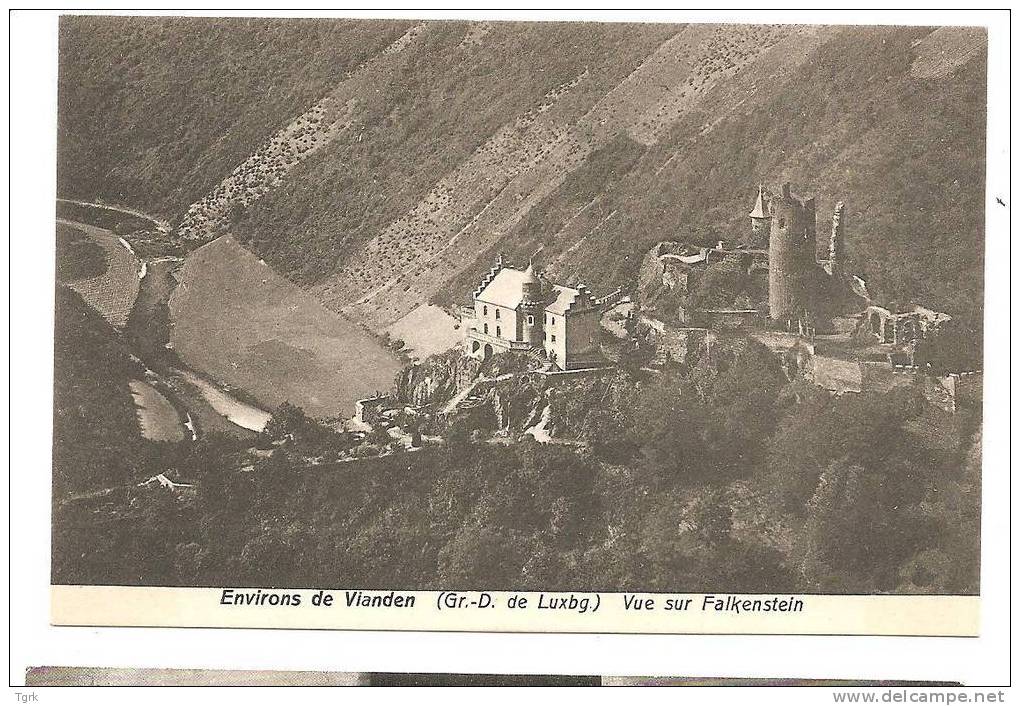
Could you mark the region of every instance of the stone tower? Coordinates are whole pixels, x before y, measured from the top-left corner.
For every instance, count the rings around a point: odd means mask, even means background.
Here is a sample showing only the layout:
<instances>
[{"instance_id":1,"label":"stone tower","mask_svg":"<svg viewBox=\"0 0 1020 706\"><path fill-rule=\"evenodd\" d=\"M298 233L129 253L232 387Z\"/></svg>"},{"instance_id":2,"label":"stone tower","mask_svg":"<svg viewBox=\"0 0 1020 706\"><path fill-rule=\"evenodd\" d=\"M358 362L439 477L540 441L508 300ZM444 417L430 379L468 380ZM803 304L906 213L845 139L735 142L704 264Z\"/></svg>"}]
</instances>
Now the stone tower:
<instances>
[{"instance_id":1,"label":"stone tower","mask_svg":"<svg viewBox=\"0 0 1020 706\"><path fill-rule=\"evenodd\" d=\"M769 240L769 302L770 318L777 321L800 321L809 303L806 290L815 260L815 199L802 199L791 193L789 182L783 184L780 196L771 200L771 224Z\"/></svg>"},{"instance_id":2,"label":"stone tower","mask_svg":"<svg viewBox=\"0 0 1020 706\"><path fill-rule=\"evenodd\" d=\"M749 244L751 247L760 248L767 246L771 225L770 207L765 196L763 184L760 184L754 206L752 210L749 214L751 221L751 234Z\"/></svg>"},{"instance_id":3,"label":"stone tower","mask_svg":"<svg viewBox=\"0 0 1020 706\"><path fill-rule=\"evenodd\" d=\"M540 347L544 346L544 299L541 279L530 261L522 283L522 297L520 307L522 319L522 338L533 346Z\"/></svg>"},{"instance_id":4,"label":"stone tower","mask_svg":"<svg viewBox=\"0 0 1020 706\"><path fill-rule=\"evenodd\" d=\"M836 204L833 214L826 270L829 275L840 276L844 270L844 247L845 229L844 202L840 201Z\"/></svg>"}]
</instances>

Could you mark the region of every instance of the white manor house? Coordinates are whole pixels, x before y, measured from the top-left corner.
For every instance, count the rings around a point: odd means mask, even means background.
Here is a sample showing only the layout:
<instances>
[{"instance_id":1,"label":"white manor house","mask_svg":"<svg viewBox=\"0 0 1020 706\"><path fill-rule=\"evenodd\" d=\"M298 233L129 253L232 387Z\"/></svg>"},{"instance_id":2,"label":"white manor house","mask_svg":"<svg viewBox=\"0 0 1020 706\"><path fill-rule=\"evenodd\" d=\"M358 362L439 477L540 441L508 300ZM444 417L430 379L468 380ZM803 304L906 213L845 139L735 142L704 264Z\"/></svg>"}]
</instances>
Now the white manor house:
<instances>
[{"instance_id":1,"label":"white manor house","mask_svg":"<svg viewBox=\"0 0 1020 706\"><path fill-rule=\"evenodd\" d=\"M600 306L588 288L580 284L576 289L548 282L530 262L525 271L505 265L501 256L473 294L473 318L464 320L466 354L485 359L495 353L510 351L533 352L543 358L552 366L565 371L601 365L599 349Z\"/></svg>"}]
</instances>

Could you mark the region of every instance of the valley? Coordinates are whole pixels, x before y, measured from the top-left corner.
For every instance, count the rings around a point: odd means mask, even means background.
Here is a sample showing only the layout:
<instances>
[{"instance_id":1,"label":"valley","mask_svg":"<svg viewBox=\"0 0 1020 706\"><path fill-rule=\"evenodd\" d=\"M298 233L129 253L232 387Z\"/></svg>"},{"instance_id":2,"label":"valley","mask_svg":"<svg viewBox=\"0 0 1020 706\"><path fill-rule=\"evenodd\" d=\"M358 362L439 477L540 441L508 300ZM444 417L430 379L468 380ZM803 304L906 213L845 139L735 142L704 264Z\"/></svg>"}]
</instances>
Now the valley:
<instances>
[{"instance_id":1,"label":"valley","mask_svg":"<svg viewBox=\"0 0 1020 706\"><path fill-rule=\"evenodd\" d=\"M976 593L981 472L980 346L983 305L985 58L982 35L931 28L405 21L70 18L62 22L54 480L54 576L61 582L423 589L456 586L535 590ZM763 220L775 250L747 244Z\"/></svg>"},{"instance_id":2,"label":"valley","mask_svg":"<svg viewBox=\"0 0 1020 706\"><path fill-rule=\"evenodd\" d=\"M174 271L180 264L176 259L163 257L148 261L141 261L122 237L116 236L110 231L90 223L57 221L80 230L96 242L105 245L111 256L121 258L117 267L104 273L104 284L75 287L74 281L69 286L81 295L87 304L103 316L111 327L111 337L120 341L138 367L137 378L129 381L142 436L154 441L177 441L185 438L185 434L197 438L199 429L242 436L261 429L269 415L234 398L196 373L184 368L167 349L169 326L166 302L176 283ZM85 210L80 217L90 221L90 210ZM230 417L246 421L238 425ZM135 297L125 297L124 292L134 293Z\"/></svg>"},{"instance_id":3,"label":"valley","mask_svg":"<svg viewBox=\"0 0 1020 706\"><path fill-rule=\"evenodd\" d=\"M216 159L208 159L206 133L175 134L145 162L131 156L96 184L100 194L129 174L137 181L167 162L171 144L185 156L172 170L189 170L188 184L211 184L189 202L181 202L181 190L153 183L161 214L181 241L203 242L225 233L332 309L381 334L425 301L453 313L498 250L519 260L542 248L543 258L569 285L583 282L607 292L634 281L643 251L682 232L706 243L732 230L747 184L813 175L810 191L855 194L847 215L868 235L854 242L850 256L868 270L869 286L884 298L922 291L939 308L979 320L980 294L968 272L980 269L981 185L977 132L967 129L981 101L981 32L926 28L694 25L579 25L449 22L353 23L312 22L261 28L267 41L300 32L320 43L333 34L358 36L330 71L323 68L339 49L315 57L315 70L299 73L284 61L263 69L274 117L256 137L251 124L264 98L230 105L230 115L249 109L216 143ZM245 85L262 65L256 53L250 65L233 64L195 80L200 86L228 75ZM909 177L910 171L954 173L943 193ZM129 44L142 66L171 50L159 42L148 50ZM208 107L181 115L186 122L223 120ZM88 52L102 52L69 23L67 36ZM928 283L929 266L953 284L942 293ZM223 26L221 38L242 53L252 49ZM157 97L166 87L157 71L144 89ZM870 179L852 178L848 166L859 160ZM889 72L885 83L870 81L880 70ZM510 79L494 83L487 67ZM69 131L78 113L70 110L65 121ZM949 247L954 257L932 259ZM74 174L75 158L62 173Z\"/></svg>"},{"instance_id":4,"label":"valley","mask_svg":"<svg viewBox=\"0 0 1020 706\"><path fill-rule=\"evenodd\" d=\"M182 440L189 428L241 436L262 430L271 416L267 410L287 401L299 404L317 416L346 418L353 410L355 400L391 386L401 363L380 341L325 309L294 285L283 280L258 259L226 237L180 258L155 252L143 260L131 248L132 233L122 237L91 223L60 220L62 226L75 228L103 248L108 263L101 275L69 282L116 329L121 330L130 349L146 366L144 379L130 382L144 437L157 441ZM437 341L425 327L405 332L417 348L433 353ZM107 206L75 203L83 220L109 222ZM143 237L143 247L153 247Z\"/></svg>"}]
</instances>

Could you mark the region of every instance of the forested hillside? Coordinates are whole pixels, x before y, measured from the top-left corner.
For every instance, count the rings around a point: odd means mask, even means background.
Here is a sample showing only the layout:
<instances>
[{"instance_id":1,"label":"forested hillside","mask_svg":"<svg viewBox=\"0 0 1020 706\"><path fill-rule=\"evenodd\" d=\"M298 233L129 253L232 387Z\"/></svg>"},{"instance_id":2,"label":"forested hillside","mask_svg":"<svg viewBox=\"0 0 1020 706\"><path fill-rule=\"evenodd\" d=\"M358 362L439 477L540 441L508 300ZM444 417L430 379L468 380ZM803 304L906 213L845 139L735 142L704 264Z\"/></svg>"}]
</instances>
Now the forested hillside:
<instances>
[{"instance_id":1,"label":"forested hillside","mask_svg":"<svg viewBox=\"0 0 1020 706\"><path fill-rule=\"evenodd\" d=\"M91 491L133 480L134 464L140 448L140 433L128 381L143 374L144 368L134 361L112 327L68 287L58 286L56 294L54 409L54 497L60 497L72 491ZM66 258L68 253L58 251L58 258Z\"/></svg>"},{"instance_id":2,"label":"forested hillside","mask_svg":"<svg viewBox=\"0 0 1020 706\"><path fill-rule=\"evenodd\" d=\"M603 288L632 285L642 254L658 240L680 237L704 241L741 234L757 183L791 180L800 193L817 196L821 232L837 199L847 203L848 248L852 266L882 299L913 300L974 318L981 309L983 248L985 83L984 36L980 30L888 27L869 28L325 21L70 18L61 25L60 191L131 202L180 222L189 205L209 196L219 222L209 233L189 222L188 234L231 233L331 306L382 328L427 298L446 304L465 295L497 249L521 257L544 245L543 262L562 278Z\"/></svg>"},{"instance_id":3,"label":"forested hillside","mask_svg":"<svg viewBox=\"0 0 1020 706\"><path fill-rule=\"evenodd\" d=\"M557 388L554 421L560 443L487 443L506 436L494 418L453 418L440 445L356 460L336 461L336 450L352 442L310 421L293 408L277 410L256 451L215 436L178 444L144 459L145 474L169 473L193 486L177 490L128 486L115 502L64 504L55 515L54 580L58 583L408 589L676 591L975 594L979 588L980 466L979 409L962 407L955 416L926 404L918 386L836 398L802 381L787 382L774 355L758 343L737 344L726 367L701 362L688 371L614 373ZM531 391L526 383L510 394L509 406L525 416Z\"/></svg>"},{"instance_id":4,"label":"forested hillside","mask_svg":"<svg viewBox=\"0 0 1020 706\"><path fill-rule=\"evenodd\" d=\"M58 99L58 192L65 197L100 197L169 217L179 217L190 203L202 197L270 134L306 108L363 61L400 35L410 22L236 18L230 20L171 17L109 17L85 16L61 18Z\"/></svg>"}]
</instances>

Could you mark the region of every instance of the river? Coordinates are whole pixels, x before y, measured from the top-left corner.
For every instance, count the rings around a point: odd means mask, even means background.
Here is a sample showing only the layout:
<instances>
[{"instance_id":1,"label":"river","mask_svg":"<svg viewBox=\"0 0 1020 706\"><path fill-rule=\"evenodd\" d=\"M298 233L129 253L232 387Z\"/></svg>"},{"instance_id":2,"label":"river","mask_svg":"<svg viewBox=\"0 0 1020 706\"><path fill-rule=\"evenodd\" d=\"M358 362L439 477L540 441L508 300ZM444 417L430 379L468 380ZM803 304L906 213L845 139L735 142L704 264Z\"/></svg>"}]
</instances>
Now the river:
<instances>
[{"instance_id":1,"label":"river","mask_svg":"<svg viewBox=\"0 0 1020 706\"><path fill-rule=\"evenodd\" d=\"M215 382L180 366L167 348L169 325L166 303L176 282L172 274L179 261L173 258L153 258L146 262L139 258L128 241L103 228L84 223L68 222L118 239L136 261L129 275L139 289L124 332L132 351L149 369L149 375L162 384L159 391L151 389L177 411L176 431L169 425L166 410L152 394L143 394L151 386L136 382L133 388L136 406L147 438L173 439L180 438L196 439L203 427L226 432L231 427L248 432L261 432L271 416L269 412L236 398ZM217 423L214 416L220 417L224 422Z\"/></svg>"},{"instance_id":2,"label":"river","mask_svg":"<svg viewBox=\"0 0 1020 706\"><path fill-rule=\"evenodd\" d=\"M261 432L272 417L270 413L239 400L192 372L179 369L174 369L175 373L199 390L203 398L212 406L214 410L234 424L245 429L256 432Z\"/></svg>"}]
</instances>

